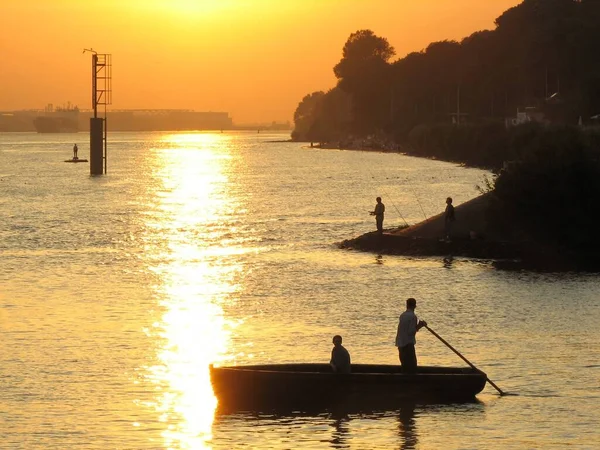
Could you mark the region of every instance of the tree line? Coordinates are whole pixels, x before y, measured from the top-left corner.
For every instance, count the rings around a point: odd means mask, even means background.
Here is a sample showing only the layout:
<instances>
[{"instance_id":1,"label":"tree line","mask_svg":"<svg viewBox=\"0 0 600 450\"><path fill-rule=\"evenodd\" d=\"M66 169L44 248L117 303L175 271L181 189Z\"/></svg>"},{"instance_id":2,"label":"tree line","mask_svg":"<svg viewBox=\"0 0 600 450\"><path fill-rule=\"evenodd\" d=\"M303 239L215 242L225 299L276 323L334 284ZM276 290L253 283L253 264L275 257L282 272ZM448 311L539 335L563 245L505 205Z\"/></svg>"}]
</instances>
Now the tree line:
<instances>
[{"instance_id":1,"label":"tree line","mask_svg":"<svg viewBox=\"0 0 600 450\"><path fill-rule=\"evenodd\" d=\"M395 60L395 51L386 38L378 36L370 30L360 30L351 34L344 46L341 59L333 69L338 81L336 86L326 92L320 91L305 95L294 113L295 128L291 138L298 140L332 143L355 137L383 134L397 143L408 143L410 134L417 127L457 123L467 123L473 125L504 124L505 118L515 116L518 108L537 107L550 122L565 124L587 123L600 112L600 16L600 2L596 0L525 0L520 4L506 11L495 21L495 29L476 32L459 42L449 40L432 43L425 49Z\"/></svg>"}]
</instances>

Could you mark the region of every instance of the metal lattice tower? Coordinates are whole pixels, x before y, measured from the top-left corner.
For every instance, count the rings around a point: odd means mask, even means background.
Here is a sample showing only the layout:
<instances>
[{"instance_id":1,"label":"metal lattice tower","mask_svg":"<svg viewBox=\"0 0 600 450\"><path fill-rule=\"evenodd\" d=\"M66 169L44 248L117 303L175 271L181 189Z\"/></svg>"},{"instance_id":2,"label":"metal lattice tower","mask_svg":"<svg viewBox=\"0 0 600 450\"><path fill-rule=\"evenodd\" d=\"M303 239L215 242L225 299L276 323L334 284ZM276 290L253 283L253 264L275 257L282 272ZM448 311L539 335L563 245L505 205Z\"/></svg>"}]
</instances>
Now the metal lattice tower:
<instances>
[{"instance_id":1,"label":"metal lattice tower","mask_svg":"<svg viewBox=\"0 0 600 450\"><path fill-rule=\"evenodd\" d=\"M105 119L106 117L106 106L112 104L112 54L100 54L94 53L92 56L92 64L93 68L92 73L93 77L92 84L92 88L94 117L97 117L97 109L98 105L104 105L105 109Z\"/></svg>"},{"instance_id":2,"label":"metal lattice tower","mask_svg":"<svg viewBox=\"0 0 600 450\"><path fill-rule=\"evenodd\" d=\"M90 48L83 51L92 53L92 98L93 116L90 120L90 171L92 175L100 175L107 172L107 122L106 118L107 114L106 110L108 105L112 104L112 54L100 54ZM98 106L104 106L104 118L98 118Z\"/></svg>"}]
</instances>

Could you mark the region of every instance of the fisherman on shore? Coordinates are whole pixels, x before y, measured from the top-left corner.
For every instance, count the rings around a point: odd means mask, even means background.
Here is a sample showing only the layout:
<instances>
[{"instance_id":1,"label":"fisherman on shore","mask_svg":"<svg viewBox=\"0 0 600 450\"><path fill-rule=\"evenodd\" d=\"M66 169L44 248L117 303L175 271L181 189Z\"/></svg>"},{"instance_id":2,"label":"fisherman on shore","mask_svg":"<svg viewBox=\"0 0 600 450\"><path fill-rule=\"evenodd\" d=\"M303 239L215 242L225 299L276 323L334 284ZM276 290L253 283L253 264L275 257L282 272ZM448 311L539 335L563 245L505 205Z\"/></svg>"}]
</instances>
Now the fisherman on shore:
<instances>
[{"instance_id":1,"label":"fisherman on shore","mask_svg":"<svg viewBox=\"0 0 600 450\"><path fill-rule=\"evenodd\" d=\"M370 214L375 216L376 220L376 224L377 230L380 234L383 233L383 224L384 218L385 206L382 202L382 201L381 197L377 197L376 200L376 205L374 211L370 212Z\"/></svg>"},{"instance_id":2,"label":"fisherman on shore","mask_svg":"<svg viewBox=\"0 0 600 450\"><path fill-rule=\"evenodd\" d=\"M78 154L77 156L78 151L78 147L77 144L74 144L73 149L73 159L76 160L78 159Z\"/></svg>"},{"instance_id":3,"label":"fisherman on shore","mask_svg":"<svg viewBox=\"0 0 600 450\"><path fill-rule=\"evenodd\" d=\"M448 197L446 200L446 207L444 217L445 232L445 236L446 240L450 240L454 222L455 220L455 214L454 207L452 204L452 198Z\"/></svg>"},{"instance_id":4,"label":"fisherman on shore","mask_svg":"<svg viewBox=\"0 0 600 450\"><path fill-rule=\"evenodd\" d=\"M333 340L334 347L332 350L330 364L334 372L339 373L351 373L351 361L349 352L342 345L342 337L339 335L334 335Z\"/></svg>"},{"instance_id":5,"label":"fisherman on shore","mask_svg":"<svg viewBox=\"0 0 600 450\"><path fill-rule=\"evenodd\" d=\"M415 373L417 368L417 359L415 350L416 338L416 334L419 329L427 325L426 321L419 321L414 312L416 305L416 301L413 297L406 300L406 311L400 315L395 343L398 348L401 365L403 373Z\"/></svg>"}]
</instances>

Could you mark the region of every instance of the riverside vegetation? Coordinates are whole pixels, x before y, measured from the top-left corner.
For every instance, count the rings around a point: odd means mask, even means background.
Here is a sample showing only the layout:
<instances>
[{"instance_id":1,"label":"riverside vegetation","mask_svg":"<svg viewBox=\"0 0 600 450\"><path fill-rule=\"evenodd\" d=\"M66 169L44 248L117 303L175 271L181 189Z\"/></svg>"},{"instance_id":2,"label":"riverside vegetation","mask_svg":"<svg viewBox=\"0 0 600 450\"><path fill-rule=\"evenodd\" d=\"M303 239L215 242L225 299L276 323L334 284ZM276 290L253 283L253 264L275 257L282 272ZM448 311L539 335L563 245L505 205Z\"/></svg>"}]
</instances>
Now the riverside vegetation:
<instances>
[{"instance_id":1,"label":"riverside vegetation","mask_svg":"<svg viewBox=\"0 0 600 450\"><path fill-rule=\"evenodd\" d=\"M600 196L600 131L597 127L600 107L600 2L592 0L526 0L496 18L496 29L477 32L459 42L445 41L432 43L425 49L392 62L395 51L388 41L369 30L360 30L351 34L343 49L342 59L333 69L338 81L337 86L326 92L314 92L304 97L295 111L293 140L317 142L336 148L352 148L355 141L372 148L397 149L409 154L488 168L494 173L482 190L491 194L487 213L490 227L508 227L561 253L577 267L599 268L594 206ZM506 126L506 118L515 116L518 108L535 107L544 119L518 126Z\"/></svg>"}]
</instances>

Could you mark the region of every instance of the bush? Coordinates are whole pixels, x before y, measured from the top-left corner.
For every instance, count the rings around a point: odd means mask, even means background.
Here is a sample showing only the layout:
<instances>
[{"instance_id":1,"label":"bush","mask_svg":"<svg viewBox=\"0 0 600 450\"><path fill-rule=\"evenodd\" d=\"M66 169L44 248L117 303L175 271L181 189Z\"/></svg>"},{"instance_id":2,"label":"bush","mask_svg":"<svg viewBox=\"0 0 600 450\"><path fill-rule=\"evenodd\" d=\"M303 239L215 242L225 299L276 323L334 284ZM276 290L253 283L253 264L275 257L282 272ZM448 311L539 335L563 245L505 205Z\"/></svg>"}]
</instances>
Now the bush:
<instances>
[{"instance_id":1,"label":"bush","mask_svg":"<svg viewBox=\"0 0 600 450\"><path fill-rule=\"evenodd\" d=\"M600 195L600 177L599 150L596 145L592 146L588 137L575 128L556 128L545 130L541 133L530 130L518 136L513 136L512 147L521 158L507 165L496 179L489 213L493 223L498 227L517 226L536 239L557 246L586 264L595 260L600 247L596 236L598 225L594 212Z\"/></svg>"}]
</instances>

